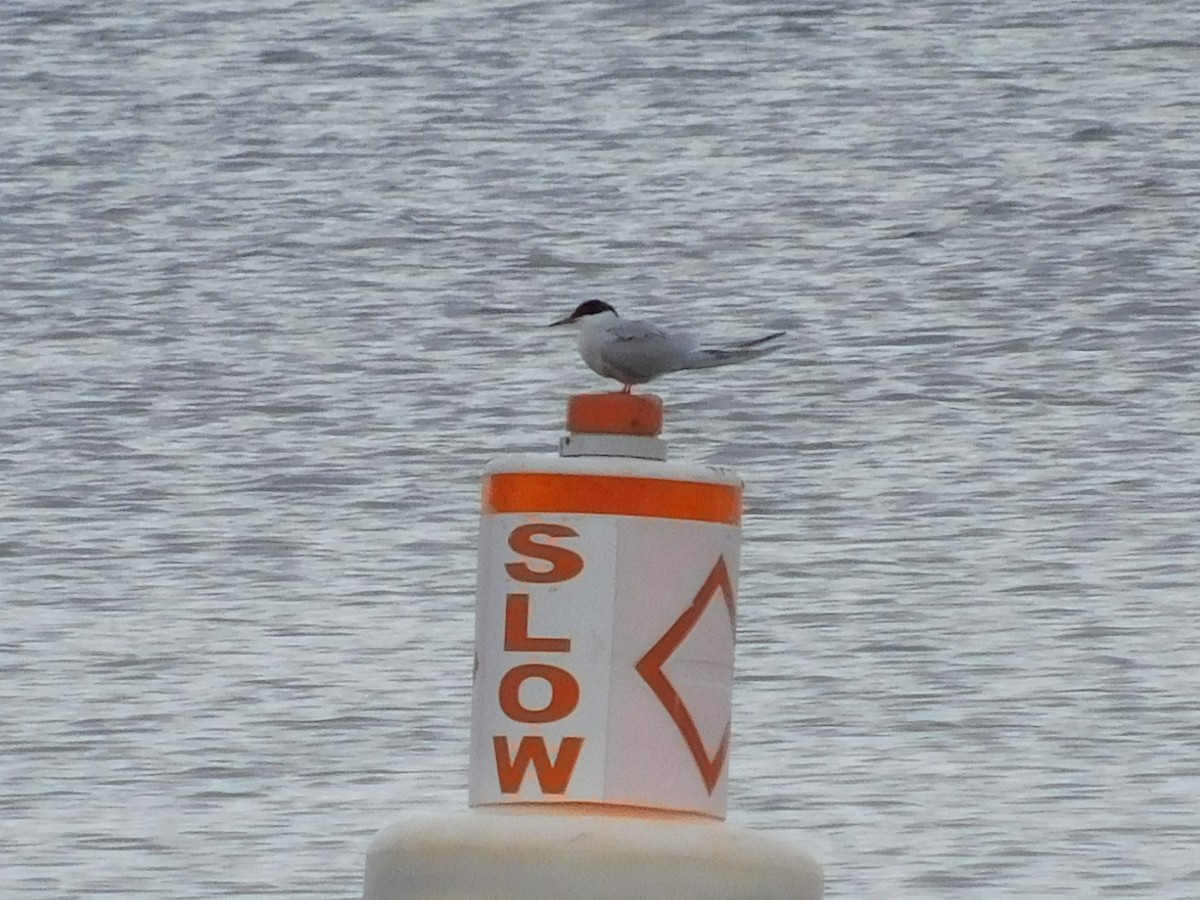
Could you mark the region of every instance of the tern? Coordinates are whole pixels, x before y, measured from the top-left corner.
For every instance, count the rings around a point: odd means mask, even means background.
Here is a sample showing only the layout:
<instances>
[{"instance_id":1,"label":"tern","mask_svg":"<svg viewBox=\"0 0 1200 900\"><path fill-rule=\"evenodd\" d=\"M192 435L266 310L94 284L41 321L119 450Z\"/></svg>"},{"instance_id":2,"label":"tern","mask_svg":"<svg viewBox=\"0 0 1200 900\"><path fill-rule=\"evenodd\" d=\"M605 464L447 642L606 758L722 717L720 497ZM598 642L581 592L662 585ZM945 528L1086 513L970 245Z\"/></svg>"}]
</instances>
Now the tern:
<instances>
[{"instance_id":1,"label":"tern","mask_svg":"<svg viewBox=\"0 0 1200 900\"><path fill-rule=\"evenodd\" d=\"M620 318L612 305L597 299L590 299L580 304L570 315L550 324L556 326L579 322L580 326L578 340L579 352L585 363L598 374L622 383L622 393L630 393L633 385L646 383L662 375L681 370L707 368L754 359L775 349L773 342L786 333L777 332L746 341L718 347L704 347L688 334L670 331L645 321Z\"/></svg>"}]
</instances>

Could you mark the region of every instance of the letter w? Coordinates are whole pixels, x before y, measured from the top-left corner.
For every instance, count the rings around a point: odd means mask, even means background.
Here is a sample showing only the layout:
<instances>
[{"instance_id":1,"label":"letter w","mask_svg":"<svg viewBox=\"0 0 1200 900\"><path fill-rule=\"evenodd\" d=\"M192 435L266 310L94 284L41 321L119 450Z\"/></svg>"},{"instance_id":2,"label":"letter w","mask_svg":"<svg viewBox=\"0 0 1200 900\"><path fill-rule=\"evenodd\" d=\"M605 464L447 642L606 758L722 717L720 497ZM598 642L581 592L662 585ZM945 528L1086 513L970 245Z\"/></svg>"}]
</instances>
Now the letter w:
<instances>
[{"instance_id":1,"label":"letter w","mask_svg":"<svg viewBox=\"0 0 1200 900\"><path fill-rule=\"evenodd\" d=\"M532 763L543 794L565 794L568 785L584 741L583 737L564 737L561 742L556 759L551 763L544 737L527 735L521 738L515 756L510 753L507 736L494 736L493 740L499 782L502 793L513 794L519 791L526 771Z\"/></svg>"}]
</instances>

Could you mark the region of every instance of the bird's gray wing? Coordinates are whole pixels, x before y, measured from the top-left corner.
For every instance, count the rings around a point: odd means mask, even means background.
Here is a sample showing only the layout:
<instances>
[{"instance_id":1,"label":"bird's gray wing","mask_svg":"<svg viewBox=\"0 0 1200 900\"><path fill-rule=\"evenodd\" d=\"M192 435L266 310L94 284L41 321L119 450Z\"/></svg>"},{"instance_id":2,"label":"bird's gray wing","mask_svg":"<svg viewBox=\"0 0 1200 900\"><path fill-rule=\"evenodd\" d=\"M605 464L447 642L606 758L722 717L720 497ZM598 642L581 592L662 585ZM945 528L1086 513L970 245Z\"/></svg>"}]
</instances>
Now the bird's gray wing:
<instances>
[{"instance_id":1,"label":"bird's gray wing","mask_svg":"<svg viewBox=\"0 0 1200 900\"><path fill-rule=\"evenodd\" d=\"M685 335L670 333L650 323L633 320L619 320L606 329L610 339L602 349L601 356L606 365L635 377L641 381L646 381L678 368L679 361L695 348L694 342Z\"/></svg>"}]
</instances>

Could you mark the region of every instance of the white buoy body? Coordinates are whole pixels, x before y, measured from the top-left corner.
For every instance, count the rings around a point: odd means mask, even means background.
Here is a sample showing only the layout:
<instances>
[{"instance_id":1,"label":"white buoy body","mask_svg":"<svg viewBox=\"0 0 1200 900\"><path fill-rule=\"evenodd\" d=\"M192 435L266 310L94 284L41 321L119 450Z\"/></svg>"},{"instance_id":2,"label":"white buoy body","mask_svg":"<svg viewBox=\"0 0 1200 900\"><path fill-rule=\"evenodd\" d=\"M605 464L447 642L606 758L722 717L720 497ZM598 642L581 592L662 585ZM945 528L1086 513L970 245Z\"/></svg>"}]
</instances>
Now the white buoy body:
<instances>
[{"instance_id":1,"label":"white buoy body","mask_svg":"<svg viewBox=\"0 0 1200 900\"><path fill-rule=\"evenodd\" d=\"M470 792L471 806L528 802L612 804L724 817L726 806L726 762L729 748L741 500L741 481L722 470L641 460L505 458L485 471L479 560Z\"/></svg>"},{"instance_id":2,"label":"white buoy body","mask_svg":"<svg viewBox=\"0 0 1200 900\"><path fill-rule=\"evenodd\" d=\"M621 393L572 397L559 457L508 457L491 464L484 474L480 534L468 813L409 819L380 833L368 849L364 896L368 900L821 900L822 868L809 854L762 834L725 825L742 499L741 480L725 469L665 463L660 400L652 395Z\"/></svg>"}]
</instances>

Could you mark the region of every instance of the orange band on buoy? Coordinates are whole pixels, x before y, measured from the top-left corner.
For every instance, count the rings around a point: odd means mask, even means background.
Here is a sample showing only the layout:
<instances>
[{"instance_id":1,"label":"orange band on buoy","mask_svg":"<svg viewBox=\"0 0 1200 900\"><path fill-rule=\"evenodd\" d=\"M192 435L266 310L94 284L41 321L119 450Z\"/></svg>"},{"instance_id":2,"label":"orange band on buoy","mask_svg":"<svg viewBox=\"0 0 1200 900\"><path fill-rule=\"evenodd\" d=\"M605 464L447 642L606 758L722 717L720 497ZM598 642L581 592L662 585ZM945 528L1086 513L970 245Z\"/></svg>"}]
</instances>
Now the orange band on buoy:
<instances>
[{"instance_id":1,"label":"orange band on buoy","mask_svg":"<svg viewBox=\"0 0 1200 900\"><path fill-rule=\"evenodd\" d=\"M742 493L738 485L603 475L526 472L509 472L487 476L483 488L483 509L488 514L519 513L571 513L640 516L689 520L734 525L741 523Z\"/></svg>"},{"instance_id":2,"label":"orange band on buoy","mask_svg":"<svg viewBox=\"0 0 1200 900\"><path fill-rule=\"evenodd\" d=\"M661 433L663 420L663 408L661 399L654 394L606 393L573 395L569 398L567 414L567 430L574 434L586 433L646 436L654 437Z\"/></svg>"}]
</instances>

